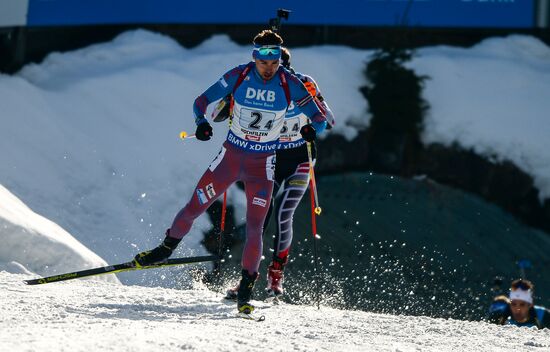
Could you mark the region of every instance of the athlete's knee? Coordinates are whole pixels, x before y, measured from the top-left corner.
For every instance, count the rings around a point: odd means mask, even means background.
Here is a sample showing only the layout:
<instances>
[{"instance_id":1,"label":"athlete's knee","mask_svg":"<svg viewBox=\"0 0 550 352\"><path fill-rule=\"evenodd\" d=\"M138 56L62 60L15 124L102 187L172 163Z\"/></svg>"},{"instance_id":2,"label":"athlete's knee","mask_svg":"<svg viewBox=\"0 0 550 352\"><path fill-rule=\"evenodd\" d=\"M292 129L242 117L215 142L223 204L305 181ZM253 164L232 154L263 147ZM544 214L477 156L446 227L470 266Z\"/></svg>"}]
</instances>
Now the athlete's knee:
<instances>
[{"instance_id":1,"label":"athlete's knee","mask_svg":"<svg viewBox=\"0 0 550 352\"><path fill-rule=\"evenodd\" d=\"M179 237L185 235L189 230L194 220L202 213L199 211L189 203L182 209L178 212L173 221L172 228L172 233Z\"/></svg>"}]
</instances>

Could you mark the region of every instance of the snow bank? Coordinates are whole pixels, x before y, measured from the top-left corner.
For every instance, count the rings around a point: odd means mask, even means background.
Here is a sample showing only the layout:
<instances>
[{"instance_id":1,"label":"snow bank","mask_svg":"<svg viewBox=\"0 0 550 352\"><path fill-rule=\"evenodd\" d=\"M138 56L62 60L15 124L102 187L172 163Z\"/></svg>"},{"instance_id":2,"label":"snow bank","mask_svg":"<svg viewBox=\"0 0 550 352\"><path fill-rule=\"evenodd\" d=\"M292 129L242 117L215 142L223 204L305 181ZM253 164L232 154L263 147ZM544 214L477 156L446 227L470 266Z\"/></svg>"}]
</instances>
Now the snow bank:
<instances>
[{"instance_id":1,"label":"snow bank","mask_svg":"<svg viewBox=\"0 0 550 352\"><path fill-rule=\"evenodd\" d=\"M61 227L49 220L35 213L24 204L0 184L0 232L2 240L2 246L0 246L0 257L1 269L13 272L26 272L30 271L43 276L107 265L104 260L84 246ZM119 283L115 276L99 276L102 280Z\"/></svg>"}]
</instances>

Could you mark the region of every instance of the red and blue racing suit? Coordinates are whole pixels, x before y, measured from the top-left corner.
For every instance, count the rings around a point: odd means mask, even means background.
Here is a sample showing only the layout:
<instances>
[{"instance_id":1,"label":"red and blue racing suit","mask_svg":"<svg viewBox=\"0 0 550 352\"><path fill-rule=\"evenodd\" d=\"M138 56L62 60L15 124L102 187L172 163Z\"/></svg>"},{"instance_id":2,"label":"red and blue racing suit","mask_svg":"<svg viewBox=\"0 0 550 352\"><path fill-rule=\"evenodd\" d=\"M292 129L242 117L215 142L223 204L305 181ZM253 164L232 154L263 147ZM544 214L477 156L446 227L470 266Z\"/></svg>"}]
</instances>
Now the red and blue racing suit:
<instances>
[{"instance_id":1,"label":"red and blue racing suit","mask_svg":"<svg viewBox=\"0 0 550 352\"><path fill-rule=\"evenodd\" d=\"M230 127L227 138L218 154L200 179L191 198L185 207L176 215L170 230L170 237L181 238L189 232L193 221L207 209L233 182L240 181L244 183L247 201L246 224L246 240L242 257L242 267L251 274L258 271L262 253L262 235L264 221L271 201L275 164L275 152L278 147L280 133L289 104L289 100L313 121L321 122L326 119L301 81L281 66L272 79L267 81L261 78L252 62L237 67L229 71L195 100L193 108L196 122L201 123L204 119L207 105L231 93L234 97ZM241 77L243 72L248 72L245 77ZM238 88L234 89L239 80Z\"/></svg>"}]
</instances>

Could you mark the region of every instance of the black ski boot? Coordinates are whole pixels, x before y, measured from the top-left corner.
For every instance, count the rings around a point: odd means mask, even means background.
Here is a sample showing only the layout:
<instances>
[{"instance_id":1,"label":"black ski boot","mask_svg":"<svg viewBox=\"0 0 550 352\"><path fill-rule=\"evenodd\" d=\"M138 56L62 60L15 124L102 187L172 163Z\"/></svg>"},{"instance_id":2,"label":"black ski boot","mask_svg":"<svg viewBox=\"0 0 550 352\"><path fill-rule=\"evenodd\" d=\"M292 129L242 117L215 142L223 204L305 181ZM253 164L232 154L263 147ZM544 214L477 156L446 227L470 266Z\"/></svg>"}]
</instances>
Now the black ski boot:
<instances>
[{"instance_id":1,"label":"black ski boot","mask_svg":"<svg viewBox=\"0 0 550 352\"><path fill-rule=\"evenodd\" d=\"M237 308L240 313L251 314L255 308L250 302L252 298L252 292L255 282L258 278L258 274L257 272L250 275L246 269L242 269L242 278L239 284L237 295Z\"/></svg>"},{"instance_id":2,"label":"black ski boot","mask_svg":"<svg viewBox=\"0 0 550 352\"><path fill-rule=\"evenodd\" d=\"M169 228L166 232L166 236L164 240L160 245L155 248L151 250L142 252L136 255L133 261L136 267L148 266L153 264L160 263L166 260L171 255L178 245L181 240L175 238L169 237Z\"/></svg>"}]
</instances>

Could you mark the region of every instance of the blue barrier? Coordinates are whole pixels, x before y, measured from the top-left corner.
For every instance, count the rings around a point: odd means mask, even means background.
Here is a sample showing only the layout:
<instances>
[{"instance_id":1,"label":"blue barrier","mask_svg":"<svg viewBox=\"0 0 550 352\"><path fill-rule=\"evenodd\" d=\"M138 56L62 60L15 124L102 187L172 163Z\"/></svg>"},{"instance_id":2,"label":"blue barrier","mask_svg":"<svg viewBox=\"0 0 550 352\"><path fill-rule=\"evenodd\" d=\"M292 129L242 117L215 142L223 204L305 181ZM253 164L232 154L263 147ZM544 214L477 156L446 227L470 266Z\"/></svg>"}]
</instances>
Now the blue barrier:
<instances>
[{"instance_id":1,"label":"blue barrier","mask_svg":"<svg viewBox=\"0 0 550 352\"><path fill-rule=\"evenodd\" d=\"M161 0L29 0L27 25L35 26L150 23L165 24L264 24L275 15L276 9L281 7L293 10L288 24L305 25L391 26L401 23L404 12L408 13L406 24L416 27L459 27L534 28L535 10L534 0L417 0L410 2L406 0L341 0L337 1L319 0L302 0L298 1L284 0L264 2L249 0L211 1Z\"/></svg>"}]
</instances>

